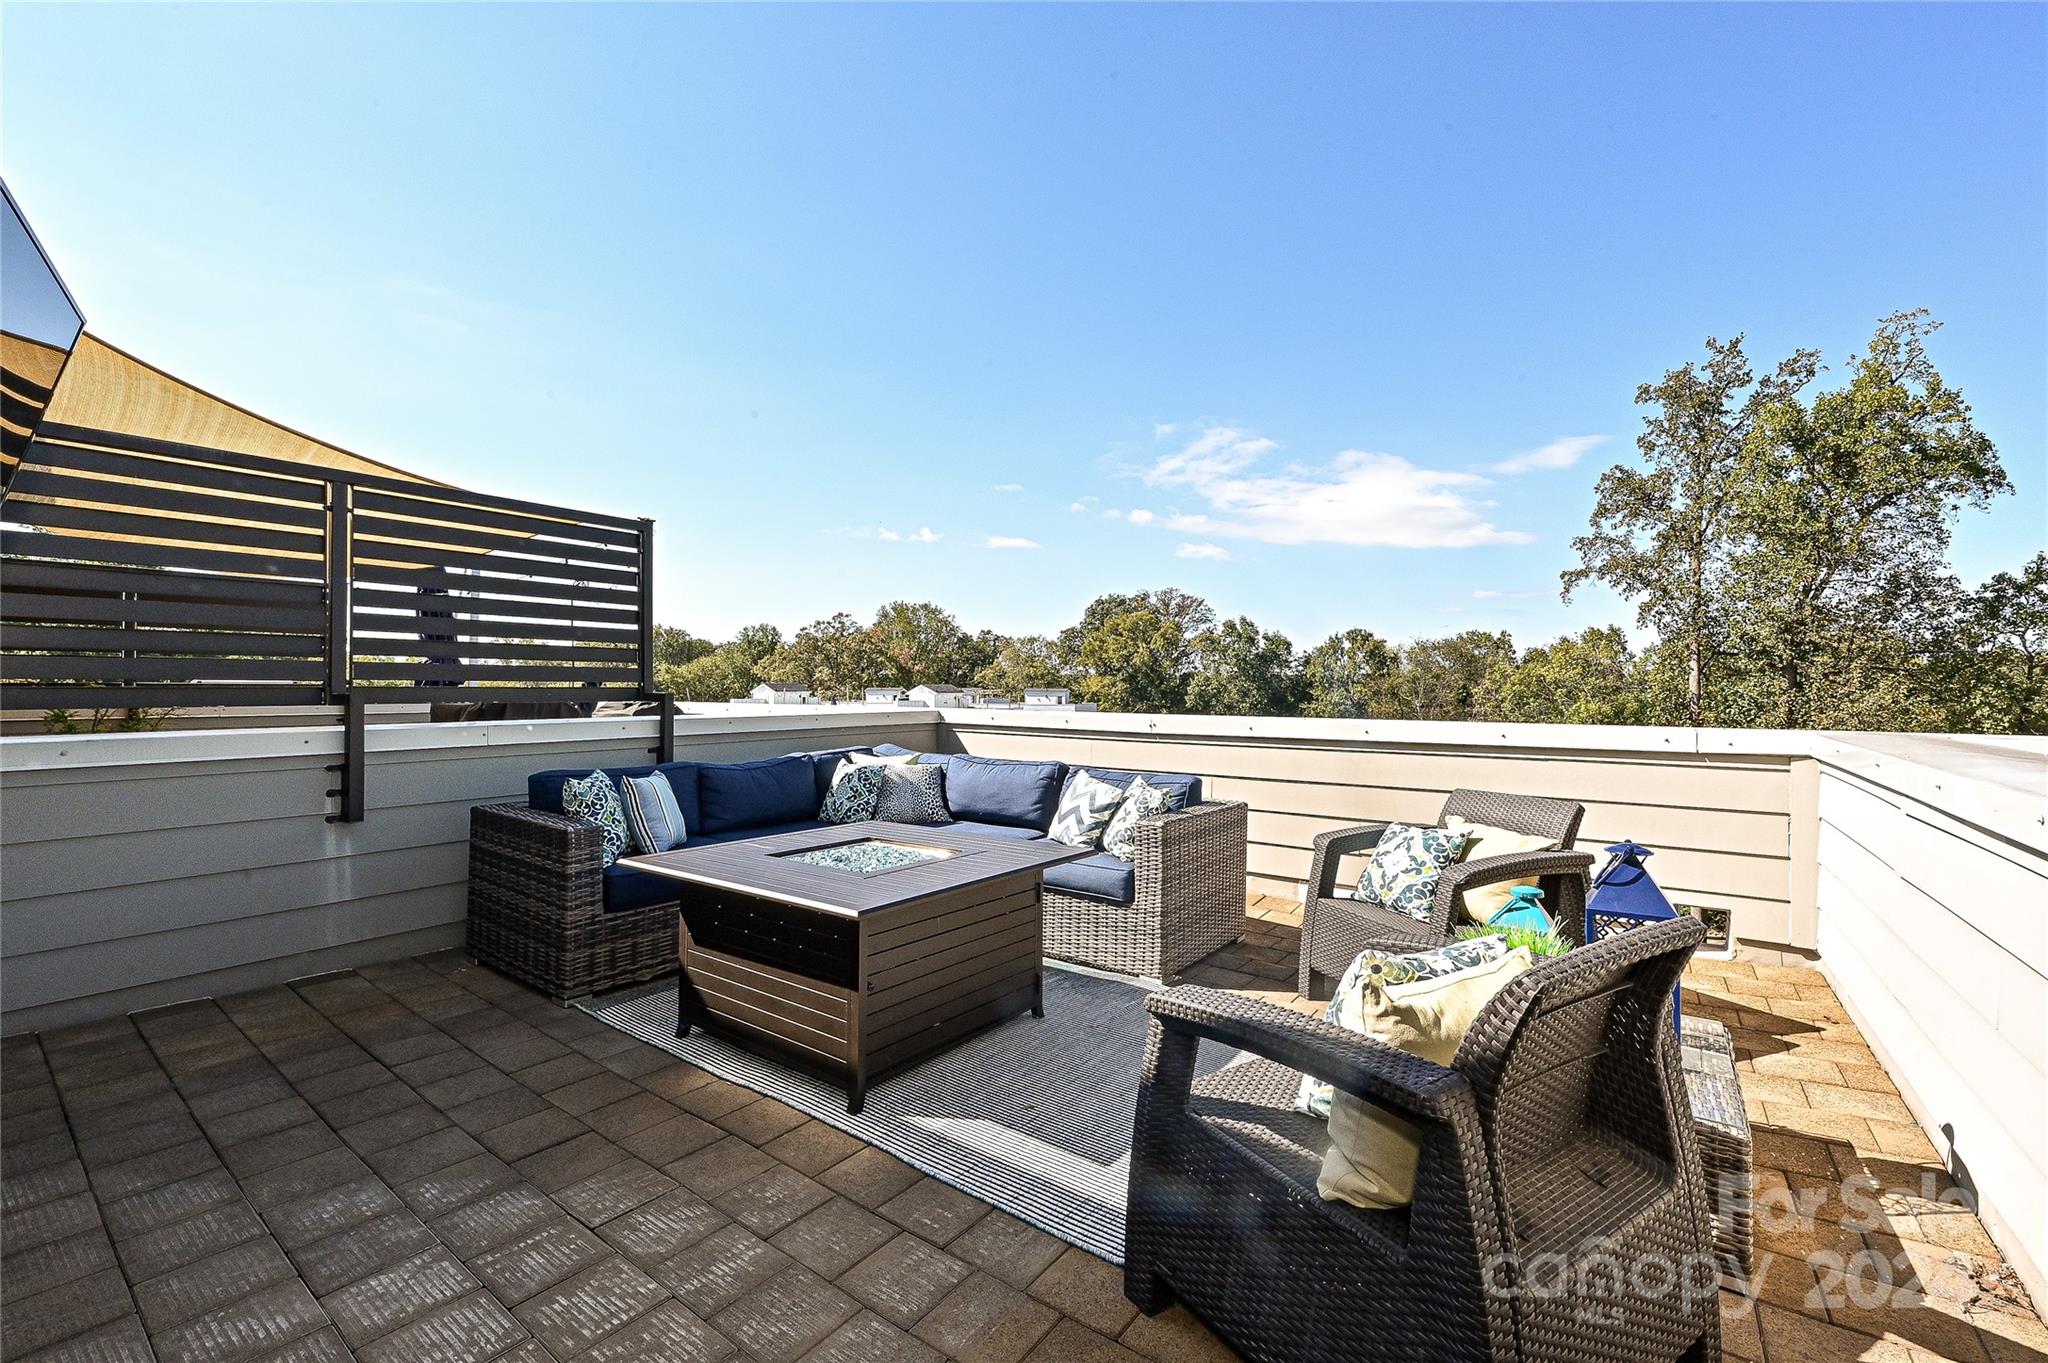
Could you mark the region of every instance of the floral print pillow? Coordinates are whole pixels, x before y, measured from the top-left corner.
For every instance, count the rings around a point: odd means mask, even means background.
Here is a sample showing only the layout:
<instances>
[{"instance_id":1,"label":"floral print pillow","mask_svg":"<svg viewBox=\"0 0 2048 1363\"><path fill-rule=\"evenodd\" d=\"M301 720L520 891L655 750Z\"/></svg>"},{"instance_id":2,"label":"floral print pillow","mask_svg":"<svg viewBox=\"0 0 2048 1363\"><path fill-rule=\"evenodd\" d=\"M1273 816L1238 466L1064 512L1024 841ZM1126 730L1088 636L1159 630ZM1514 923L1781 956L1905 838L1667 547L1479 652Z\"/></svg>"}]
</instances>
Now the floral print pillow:
<instances>
[{"instance_id":1,"label":"floral print pillow","mask_svg":"<svg viewBox=\"0 0 2048 1363\"><path fill-rule=\"evenodd\" d=\"M1470 836L1468 831L1412 826L1393 822L1386 827L1352 895L1355 899L1426 921L1431 915L1438 881L1444 868L1457 860Z\"/></svg>"},{"instance_id":2,"label":"floral print pillow","mask_svg":"<svg viewBox=\"0 0 2048 1363\"><path fill-rule=\"evenodd\" d=\"M1165 812L1172 807L1175 792L1149 784L1141 774L1132 780L1102 836L1101 846L1108 855L1127 861L1135 861L1137 824L1143 819Z\"/></svg>"},{"instance_id":3,"label":"floral print pillow","mask_svg":"<svg viewBox=\"0 0 2048 1363\"><path fill-rule=\"evenodd\" d=\"M880 765L870 765L841 762L837 769L831 786L819 812L819 821L830 824L843 824L874 819L886 768Z\"/></svg>"},{"instance_id":4,"label":"floral print pillow","mask_svg":"<svg viewBox=\"0 0 2048 1363\"><path fill-rule=\"evenodd\" d=\"M629 839L625 815L618 790L612 779L601 771L593 771L589 776L565 781L562 790L563 809L566 814L594 823L601 831L602 865L610 867L627 848Z\"/></svg>"}]
</instances>

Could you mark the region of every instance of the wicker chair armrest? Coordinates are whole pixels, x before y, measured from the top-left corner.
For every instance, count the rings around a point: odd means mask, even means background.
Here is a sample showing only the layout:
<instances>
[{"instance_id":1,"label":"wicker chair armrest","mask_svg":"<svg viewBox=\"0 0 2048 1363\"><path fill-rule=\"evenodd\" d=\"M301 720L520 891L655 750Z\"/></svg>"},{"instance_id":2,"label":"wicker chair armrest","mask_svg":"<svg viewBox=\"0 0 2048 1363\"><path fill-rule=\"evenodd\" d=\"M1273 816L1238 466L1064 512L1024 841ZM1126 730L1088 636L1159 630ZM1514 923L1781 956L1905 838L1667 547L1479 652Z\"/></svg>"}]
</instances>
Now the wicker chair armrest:
<instances>
[{"instance_id":1,"label":"wicker chair armrest","mask_svg":"<svg viewBox=\"0 0 2048 1363\"><path fill-rule=\"evenodd\" d=\"M1171 864L1175 851L1201 835L1243 817L1247 807L1243 802L1209 801L1149 816L1138 821L1134 829L1136 858L1140 863L1151 857L1163 871Z\"/></svg>"},{"instance_id":2,"label":"wicker chair armrest","mask_svg":"<svg viewBox=\"0 0 2048 1363\"><path fill-rule=\"evenodd\" d=\"M1312 857L1307 888L1307 899L1329 898L1334 895L1337 870L1342 857L1374 848L1389 825L1386 821L1329 831L1316 836L1312 845Z\"/></svg>"},{"instance_id":3,"label":"wicker chair armrest","mask_svg":"<svg viewBox=\"0 0 2048 1363\"><path fill-rule=\"evenodd\" d=\"M1442 930L1447 932L1459 918L1455 911L1463 893L1482 886L1526 878L1585 877L1593 861L1592 854L1570 850L1540 849L1455 863L1444 870L1438 881L1432 918ZM1559 907L1559 896L1546 894L1553 908Z\"/></svg>"},{"instance_id":4,"label":"wicker chair armrest","mask_svg":"<svg viewBox=\"0 0 2048 1363\"><path fill-rule=\"evenodd\" d=\"M1314 1076L1358 1098L1420 1121L1449 1121L1470 1103L1469 1084L1458 1072L1316 1018L1260 1000L1197 986L1181 986L1149 996L1145 1005L1169 1036L1201 1037L1253 1053Z\"/></svg>"},{"instance_id":5,"label":"wicker chair armrest","mask_svg":"<svg viewBox=\"0 0 2048 1363\"><path fill-rule=\"evenodd\" d=\"M589 820L537 810L523 804L505 803L472 808L472 832L485 832L514 843L528 852L551 861L559 859L565 869L599 875L603 870L601 830Z\"/></svg>"}]
</instances>

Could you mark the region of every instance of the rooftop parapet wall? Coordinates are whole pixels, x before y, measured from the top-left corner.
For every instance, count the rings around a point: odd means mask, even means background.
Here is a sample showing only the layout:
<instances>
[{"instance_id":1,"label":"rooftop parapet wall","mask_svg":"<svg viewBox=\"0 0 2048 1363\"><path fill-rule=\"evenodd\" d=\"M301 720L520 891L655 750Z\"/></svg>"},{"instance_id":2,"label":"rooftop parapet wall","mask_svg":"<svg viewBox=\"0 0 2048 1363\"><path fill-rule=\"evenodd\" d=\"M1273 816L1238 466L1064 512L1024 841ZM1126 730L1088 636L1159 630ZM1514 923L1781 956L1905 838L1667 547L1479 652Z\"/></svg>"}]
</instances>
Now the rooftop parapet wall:
<instances>
[{"instance_id":1,"label":"rooftop parapet wall","mask_svg":"<svg viewBox=\"0 0 2048 1363\"><path fill-rule=\"evenodd\" d=\"M524 799L528 774L553 767L633 765L652 761L657 719L378 725L367 730L366 819L360 824L329 823L331 765L342 758L338 726L0 738L0 1031L11 1034L269 984L303 975L458 945L464 936L469 808L479 803ZM678 721L677 758L733 762L808 748L888 741L933 747L936 717L909 712L827 715L780 711Z\"/></svg>"}]
</instances>

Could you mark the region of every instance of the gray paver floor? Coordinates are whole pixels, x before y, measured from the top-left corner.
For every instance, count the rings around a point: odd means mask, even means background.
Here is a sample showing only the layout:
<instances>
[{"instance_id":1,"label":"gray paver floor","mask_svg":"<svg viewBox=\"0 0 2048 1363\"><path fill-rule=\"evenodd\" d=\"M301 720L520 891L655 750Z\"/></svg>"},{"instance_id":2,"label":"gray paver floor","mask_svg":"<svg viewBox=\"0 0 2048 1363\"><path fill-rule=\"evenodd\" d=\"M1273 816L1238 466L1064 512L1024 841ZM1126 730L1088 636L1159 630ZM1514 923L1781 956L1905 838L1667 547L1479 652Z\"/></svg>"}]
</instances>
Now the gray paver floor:
<instances>
[{"instance_id":1,"label":"gray paver floor","mask_svg":"<svg viewBox=\"0 0 2048 1363\"><path fill-rule=\"evenodd\" d=\"M581 1363L753 1360L757 1363L1095 1358L1199 1363L1232 1355L1185 1312L1136 1323L1121 1309L1117 1272L791 1108L718 1079L445 952L7 1041L0 1063L0 1158L4 1203L0 1360L39 1363ZM936 1198L962 1204L939 1222L915 1213Z\"/></svg>"}]
</instances>

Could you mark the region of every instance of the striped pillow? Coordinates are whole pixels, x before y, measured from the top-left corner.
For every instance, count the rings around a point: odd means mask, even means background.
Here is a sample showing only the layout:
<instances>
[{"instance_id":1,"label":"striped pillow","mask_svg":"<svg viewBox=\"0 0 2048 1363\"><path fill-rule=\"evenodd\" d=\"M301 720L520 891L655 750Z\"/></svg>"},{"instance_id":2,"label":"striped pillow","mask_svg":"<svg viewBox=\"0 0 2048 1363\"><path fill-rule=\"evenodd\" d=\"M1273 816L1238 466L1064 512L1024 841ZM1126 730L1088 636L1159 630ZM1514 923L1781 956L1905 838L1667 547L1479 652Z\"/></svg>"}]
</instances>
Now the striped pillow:
<instances>
[{"instance_id":1,"label":"striped pillow","mask_svg":"<svg viewBox=\"0 0 2048 1363\"><path fill-rule=\"evenodd\" d=\"M628 777L623 780L623 806L625 818L635 849L642 854L661 852L683 845L687 835L684 819L670 784L665 775L658 773L647 777Z\"/></svg>"}]
</instances>

